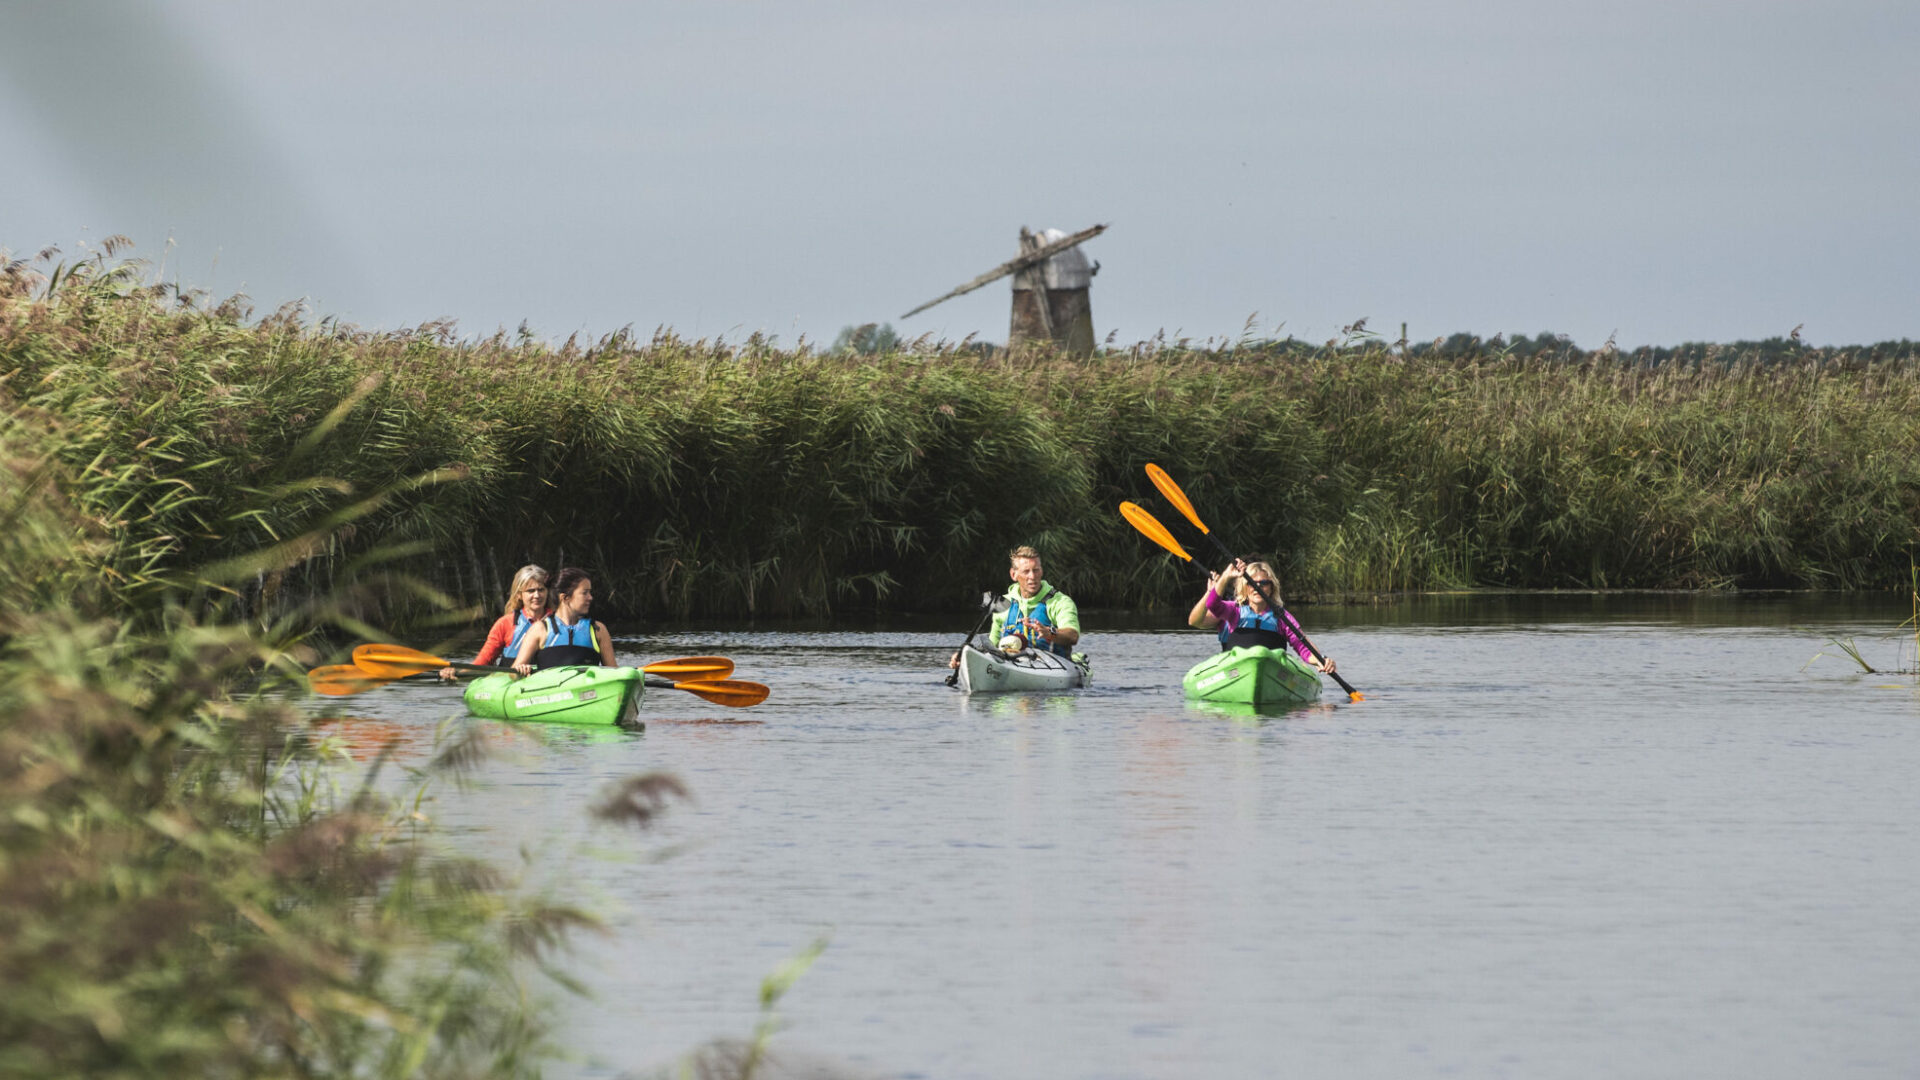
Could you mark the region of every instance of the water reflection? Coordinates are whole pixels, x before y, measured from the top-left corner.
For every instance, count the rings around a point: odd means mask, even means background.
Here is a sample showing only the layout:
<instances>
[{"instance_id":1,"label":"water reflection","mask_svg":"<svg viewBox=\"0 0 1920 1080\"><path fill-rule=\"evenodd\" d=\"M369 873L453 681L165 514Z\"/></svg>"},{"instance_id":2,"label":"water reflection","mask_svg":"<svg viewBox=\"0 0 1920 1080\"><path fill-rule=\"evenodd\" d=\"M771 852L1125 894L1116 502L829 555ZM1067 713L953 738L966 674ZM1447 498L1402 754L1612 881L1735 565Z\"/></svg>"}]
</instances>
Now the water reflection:
<instances>
[{"instance_id":1,"label":"water reflection","mask_svg":"<svg viewBox=\"0 0 1920 1080\"><path fill-rule=\"evenodd\" d=\"M1574 596L1303 609L1300 616L1368 700L1353 704L1331 688L1317 703L1273 711L1183 700L1180 676L1214 648L1211 636L1172 628L1125 630L1085 613L1100 679L1077 694L961 696L941 683L957 633L942 625L629 628L622 659L722 653L775 690L768 703L737 713L649 694L645 735L563 728L528 737L471 792L444 795L436 811L489 849L565 851L594 792L612 777L669 769L692 788L698 809L667 815L664 837L680 853L666 864L580 860L563 866L566 888L619 899L636 913L580 962L598 997L568 1013L582 1075L615 1076L753 1026L759 980L830 926L833 945L783 1002L791 1043L828 1050L884 1073L949 1077L1895 1075L1918 1059L1920 895L1920 693L1910 681L1807 660L1832 633L1881 648L1908 614L1905 600ZM428 686L382 688L333 725L416 753L458 698Z\"/></svg>"},{"instance_id":2,"label":"water reflection","mask_svg":"<svg viewBox=\"0 0 1920 1080\"><path fill-rule=\"evenodd\" d=\"M420 714L417 703L372 700L362 702L363 708L355 713L320 711L311 720L314 735L329 741L355 762L370 763L385 754L390 763L405 766L424 766L457 732L478 731L489 752L496 754L566 754L585 747L638 740L643 734L642 729L600 725L566 724L519 724L446 715Z\"/></svg>"},{"instance_id":3,"label":"water reflection","mask_svg":"<svg viewBox=\"0 0 1920 1080\"><path fill-rule=\"evenodd\" d=\"M370 763L386 753L395 764L422 765L432 756L436 739L435 729L416 723L345 714L316 716L312 722L315 734L337 747L355 762Z\"/></svg>"},{"instance_id":4,"label":"water reflection","mask_svg":"<svg viewBox=\"0 0 1920 1080\"><path fill-rule=\"evenodd\" d=\"M953 695L965 713L993 717L1030 717L1048 715L1063 717L1074 713L1084 692L1038 694L1012 693L991 693L967 695L954 691Z\"/></svg>"},{"instance_id":5,"label":"water reflection","mask_svg":"<svg viewBox=\"0 0 1920 1080\"><path fill-rule=\"evenodd\" d=\"M1331 715L1338 706L1327 699L1323 690L1323 700L1316 702L1303 702L1254 705L1250 704L1222 702L1188 701L1185 707L1194 714L1248 723L1289 718L1299 718L1315 714Z\"/></svg>"}]
</instances>

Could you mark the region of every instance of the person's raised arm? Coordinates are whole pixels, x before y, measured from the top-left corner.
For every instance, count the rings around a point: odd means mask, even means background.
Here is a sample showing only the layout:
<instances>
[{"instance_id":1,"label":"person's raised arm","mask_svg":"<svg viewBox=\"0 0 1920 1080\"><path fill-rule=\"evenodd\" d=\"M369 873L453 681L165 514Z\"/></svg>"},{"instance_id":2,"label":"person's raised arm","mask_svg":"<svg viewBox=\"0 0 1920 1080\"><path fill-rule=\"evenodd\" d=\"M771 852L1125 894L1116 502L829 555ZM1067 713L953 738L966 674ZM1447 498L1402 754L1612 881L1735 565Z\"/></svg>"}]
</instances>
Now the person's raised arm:
<instances>
[{"instance_id":1,"label":"person's raised arm","mask_svg":"<svg viewBox=\"0 0 1920 1080\"><path fill-rule=\"evenodd\" d=\"M1221 622L1236 625L1240 606L1236 601L1227 598L1229 594L1235 592L1239 579L1238 569L1242 564L1237 560L1235 564L1218 574L1203 601L1208 613Z\"/></svg>"},{"instance_id":2,"label":"person's raised arm","mask_svg":"<svg viewBox=\"0 0 1920 1080\"><path fill-rule=\"evenodd\" d=\"M1194 628L1204 630L1217 628L1219 620L1207 609L1208 597L1202 596L1194 605L1189 614L1188 625Z\"/></svg>"},{"instance_id":3,"label":"person's raised arm","mask_svg":"<svg viewBox=\"0 0 1920 1080\"><path fill-rule=\"evenodd\" d=\"M1219 575L1209 572L1208 576L1209 590L1197 600L1189 614L1188 623L1191 627L1198 629L1214 629L1220 621L1208 609L1209 598L1215 593Z\"/></svg>"}]
</instances>

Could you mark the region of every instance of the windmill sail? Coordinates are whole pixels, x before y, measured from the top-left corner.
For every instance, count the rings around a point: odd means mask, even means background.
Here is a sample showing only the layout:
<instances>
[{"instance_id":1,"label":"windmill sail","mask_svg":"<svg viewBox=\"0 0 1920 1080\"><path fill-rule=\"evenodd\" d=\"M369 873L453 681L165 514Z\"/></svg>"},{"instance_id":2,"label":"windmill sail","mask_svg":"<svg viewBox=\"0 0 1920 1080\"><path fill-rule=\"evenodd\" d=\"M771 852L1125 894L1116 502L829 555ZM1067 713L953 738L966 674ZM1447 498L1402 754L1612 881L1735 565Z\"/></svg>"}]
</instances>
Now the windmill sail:
<instances>
[{"instance_id":1,"label":"windmill sail","mask_svg":"<svg viewBox=\"0 0 1920 1080\"><path fill-rule=\"evenodd\" d=\"M1008 275L1017 273L1044 261L1054 255L1067 250L1098 236L1109 227L1105 224L1099 224L1030 250L934 299L920 305L905 313L901 318L908 318L949 299L968 293Z\"/></svg>"}]
</instances>

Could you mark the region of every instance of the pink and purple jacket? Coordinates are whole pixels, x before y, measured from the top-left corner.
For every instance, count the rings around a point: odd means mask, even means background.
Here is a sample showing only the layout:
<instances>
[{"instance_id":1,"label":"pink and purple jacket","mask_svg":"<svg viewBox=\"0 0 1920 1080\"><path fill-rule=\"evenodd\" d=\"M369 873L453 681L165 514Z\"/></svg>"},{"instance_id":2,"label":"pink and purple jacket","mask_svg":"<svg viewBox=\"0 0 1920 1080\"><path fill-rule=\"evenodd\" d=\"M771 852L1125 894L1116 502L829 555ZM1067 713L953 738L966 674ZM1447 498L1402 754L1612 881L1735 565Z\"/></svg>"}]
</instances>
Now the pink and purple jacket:
<instances>
[{"instance_id":1,"label":"pink and purple jacket","mask_svg":"<svg viewBox=\"0 0 1920 1080\"><path fill-rule=\"evenodd\" d=\"M1288 643L1308 664L1315 660L1291 612L1280 612L1276 618L1275 612L1256 613L1249 607L1244 608L1237 602L1220 597L1215 589L1210 588L1205 597L1205 608L1227 628L1242 629L1241 621L1243 614L1253 617L1256 622L1272 622L1269 626L1249 625L1245 629L1278 629Z\"/></svg>"}]
</instances>

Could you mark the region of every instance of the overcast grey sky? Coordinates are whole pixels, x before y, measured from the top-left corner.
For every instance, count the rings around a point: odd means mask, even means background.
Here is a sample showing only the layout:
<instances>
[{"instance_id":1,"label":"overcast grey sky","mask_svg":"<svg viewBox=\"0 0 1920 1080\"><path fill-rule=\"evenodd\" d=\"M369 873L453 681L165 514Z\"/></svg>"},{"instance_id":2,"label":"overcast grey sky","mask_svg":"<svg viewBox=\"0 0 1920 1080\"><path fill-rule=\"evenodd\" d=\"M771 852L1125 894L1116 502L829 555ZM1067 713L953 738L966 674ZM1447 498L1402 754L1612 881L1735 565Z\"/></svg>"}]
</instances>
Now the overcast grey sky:
<instances>
[{"instance_id":1,"label":"overcast grey sky","mask_svg":"<svg viewBox=\"0 0 1920 1080\"><path fill-rule=\"evenodd\" d=\"M1387 335L1555 331L1629 346L1802 334L1818 344L1920 336L1920 3L1889 2L1286 2L660 3L330 2L290 5L192 0L0 0L0 244L18 255L124 232L183 285L249 293L262 311L303 296L321 313L385 329L451 316L470 335L527 322L543 338L665 324L689 336L829 338L845 324L889 320L903 333L1005 340L1008 302L1003 282L902 322L898 314L1014 254L1018 227L1113 225L1086 250L1104 265L1092 291L1096 329L1128 343L1156 332L1233 337L1256 311L1260 331L1322 340L1362 315Z\"/></svg>"}]
</instances>

